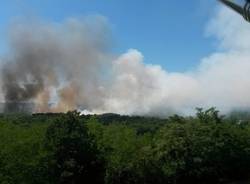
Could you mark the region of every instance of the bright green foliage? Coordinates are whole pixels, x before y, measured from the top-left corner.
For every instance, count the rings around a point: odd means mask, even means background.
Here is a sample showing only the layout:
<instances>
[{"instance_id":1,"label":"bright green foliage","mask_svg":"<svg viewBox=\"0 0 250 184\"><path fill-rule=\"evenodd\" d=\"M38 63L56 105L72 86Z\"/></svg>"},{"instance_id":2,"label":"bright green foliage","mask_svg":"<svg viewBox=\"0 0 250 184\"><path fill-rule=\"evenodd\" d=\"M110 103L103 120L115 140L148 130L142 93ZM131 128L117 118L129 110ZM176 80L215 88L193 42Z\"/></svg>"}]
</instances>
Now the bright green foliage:
<instances>
[{"instance_id":1,"label":"bright green foliage","mask_svg":"<svg viewBox=\"0 0 250 184\"><path fill-rule=\"evenodd\" d=\"M97 183L110 184L199 184L234 183L234 181L249 180L250 172L250 117L237 112L224 117L214 108L206 110L198 109L195 117L184 117L176 115L165 119L123 116L111 114L98 116L81 116L76 111L65 114L5 115L0 115L0 184L77 184L86 183L93 184Z\"/></svg>"},{"instance_id":2,"label":"bright green foliage","mask_svg":"<svg viewBox=\"0 0 250 184\"><path fill-rule=\"evenodd\" d=\"M43 139L47 126L44 124L39 124L26 125L22 123L18 124L13 124L8 122L4 122L0 121L0 179L0 183L13 184L22 184L33 183L31 184L47 183L44 175L45 169L40 163L41 159L43 158L45 153L43 149Z\"/></svg>"},{"instance_id":3,"label":"bright green foliage","mask_svg":"<svg viewBox=\"0 0 250 184\"><path fill-rule=\"evenodd\" d=\"M156 143L155 149L156 158L162 166L162 170L172 183L216 183L222 180L226 180L239 179L248 175L250 170L250 161L249 163L250 156L249 152L250 144L250 137L249 132L234 125L224 124L226 125L206 124L201 124L189 122L183 125L177 124L169 124L159 132Z\"/></svg>"}]
</instances>

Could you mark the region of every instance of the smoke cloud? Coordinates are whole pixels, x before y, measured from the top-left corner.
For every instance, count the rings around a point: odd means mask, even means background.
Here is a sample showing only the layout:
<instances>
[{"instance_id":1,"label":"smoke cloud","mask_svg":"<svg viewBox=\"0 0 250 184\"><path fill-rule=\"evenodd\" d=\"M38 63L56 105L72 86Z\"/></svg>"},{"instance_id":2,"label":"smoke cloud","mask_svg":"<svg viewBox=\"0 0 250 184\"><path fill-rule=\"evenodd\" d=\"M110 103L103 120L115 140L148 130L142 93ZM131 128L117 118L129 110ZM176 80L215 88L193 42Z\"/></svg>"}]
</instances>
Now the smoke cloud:
<instances>
[{"instance_id":1,"label":"smoke cloud","mask_svg":"<svg viewBox=\"0 0 250 184\"><path fill-rule=\"evenodd\" d=\"M186 114L192 113L195 107L209 107L214 106L225 113L235 109L241 109L250 108L250 79L249 75L250 67L250 26L240 17L225 8L220 8L207 26L207 34L216 37L218 47L216 52L202 59L198 67L194 70L181 73L168 72L158 65L151 65L143 63L143 55L135 49L131 49L116 58L110 49L111 43L109 26L105 18L100 16L88 18L82 20L70 19L61 24L47 24L42 23L26 24L22 23L14 24L10 33L10 45L9 52L3 60L1 83L3 96L6 102L16 103L21 102L35 102L35 112L63 112L75 109L82 109L84 113L104 113L109 112L133 115L149 115L164 116L175 112Z\"/></svg>"},{"instance_id":2,"label":"smoke cloud","mask_svg":"<svg viewBox=\"0 0 250 184\"><path fill-rule=\"evenodd\" d=\"M35 111L41 112L52 111L65 111L75 109L82 102L85 108L92 108L92 105L97 105L101 102L102 94L100 94L99 86L101 85L102 74L101 73L108 60L110 60L108 52L110 46L108 24L104 17L99 16L95 17L88 17L81 20L70 19L61 24L50 24L39 22L27 23L19 22L12 25L10 33L10 40L9 53L5 57L2 69L2 89L6 104L12 104L26 102L34 102L36 107ZM49 105L51 101L55 105Z\"/></svg>"}]
</instances>

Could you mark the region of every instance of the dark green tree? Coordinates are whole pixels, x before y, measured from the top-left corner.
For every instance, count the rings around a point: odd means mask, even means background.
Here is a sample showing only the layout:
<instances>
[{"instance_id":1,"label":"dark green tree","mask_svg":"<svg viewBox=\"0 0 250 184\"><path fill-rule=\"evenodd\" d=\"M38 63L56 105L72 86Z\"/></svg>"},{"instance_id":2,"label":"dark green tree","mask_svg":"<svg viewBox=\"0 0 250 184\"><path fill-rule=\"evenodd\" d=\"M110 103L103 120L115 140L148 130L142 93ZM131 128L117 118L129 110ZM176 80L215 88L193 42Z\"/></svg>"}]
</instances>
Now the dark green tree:
<instances>
[{"instance_id":1,"label":"dark green tree","mask_svg":"<svg viewBox=\"0 0 250 184\"><path fill-rule=\"evenodd\" d=\"M197 112L196 115L200 122L205 123L217 123L215 124L221 123L224 117L219 115L219 111L217 110L215 110L217 109L213 107L206 110L203 110L203 108L196 108Z\"/></svg>"},{"instance_id":2,"label":"dark green tree","mask_svg":"<svg viewBox=\"0 0 250 184\"><path fill-rule=\"evenodd\" d=\"M100 155L95 142L90 134L89 134L84 122L80 120L80 116L78 112L74 111L75 112L70 112L65 115L63 115L52 124L48 129L46 135L45 145L49 155L47 160L49 168L49 173L54 183L70 184L91 183L103 183L103 167L104 163Z\"/></svg>"}]
</instances>

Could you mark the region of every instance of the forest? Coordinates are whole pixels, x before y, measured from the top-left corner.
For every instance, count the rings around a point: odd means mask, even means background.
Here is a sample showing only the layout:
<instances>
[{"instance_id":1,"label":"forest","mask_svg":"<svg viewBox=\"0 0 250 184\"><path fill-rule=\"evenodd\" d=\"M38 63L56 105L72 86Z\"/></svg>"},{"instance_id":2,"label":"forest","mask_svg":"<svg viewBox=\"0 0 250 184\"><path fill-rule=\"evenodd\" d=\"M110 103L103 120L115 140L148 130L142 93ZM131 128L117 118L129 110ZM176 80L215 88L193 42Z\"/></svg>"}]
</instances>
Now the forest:
<instances>
[{"instance_id":1,"label":"forest","mask_svg":"<svg viewBox=\"0 0 250 184\"><path fill-rule=\"evenodd\" d=\"M0 184L81 184L85 183L94 184L197 184L235 183L249 182L250 174L250 113L237 111L223 117L215 108L206 109L197 108L196 116L182 116L176 115L166 118L130 116L123 116L115 114L91 115L81 115L76 111L55 114L51 113L43 114L0 114Z\"/></svg>"}]
</instances>

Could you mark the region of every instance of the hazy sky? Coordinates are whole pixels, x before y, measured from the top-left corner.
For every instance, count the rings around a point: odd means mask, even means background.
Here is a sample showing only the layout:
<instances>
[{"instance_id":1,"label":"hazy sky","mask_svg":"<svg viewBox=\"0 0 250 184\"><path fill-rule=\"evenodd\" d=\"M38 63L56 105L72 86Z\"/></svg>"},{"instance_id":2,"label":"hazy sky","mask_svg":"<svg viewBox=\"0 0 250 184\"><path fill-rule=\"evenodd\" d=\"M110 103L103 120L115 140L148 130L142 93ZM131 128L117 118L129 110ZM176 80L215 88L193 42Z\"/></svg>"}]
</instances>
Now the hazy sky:
<instances>
[{"instance_id":1,"label":"hazy sky","mask_svg":"<svg viewBox=\"0 0 250 184\"><path fill-rule=\"evenodd\" d=\"M223 6L216 0L191 0L187 1L165 0L25 0L13 0L0 4L0 51L4 52L7 40L11 42L9 53L0 55L2 61L14 61L14 65L5 65L2 81L3 97L8 97L8 92L12 96L12 88L19 98L21 91L26 99L26 92L34 92L23 87L22 83L33 81L31 88L39 86L36 94L32 95L27 99L41 101L54 100L53 93L58 98L63 107L70 105L71 109L83 104L85 110L96 113L111 112L123 114L149 115L165 115L171 112L192 113L195 107L216 107L224 113L237 109L250 109L250 80L249 76L250 66L250 24L235 12ZM110 52L106 52L109 48L110 42L106 35L111 30L113 37L113 51L110 59ZM13 76L16 81L10 83L9 76ZM21 89L16 91L16 86Z\"/></svg>"},{"instance_id":2,"label":"hazy sky","mask_svg":"<svg viewBox=\"0 0 250 184\"><path fill-rule=\"evenodd\" d=\"M111 25L114 41L114 49L118 54L122 53L131 48L141 51L144 55L146 63L158 64L169 71L184 71L197 66L202 58L215 50L215 44L213 38L205 36L205 28L209 19L210 19L219 3L214 0L209 1L205 0L191 0L187 1L165 0L7 0L1 2L0 11L0 31L1 35L0 50L4 51L6 32L8 26L13 19L20 17L32 18L36 17L46 21L60 22L70 17L75 17L77 18L88 15L98 14L106 17Z\"/></svg>"}]
</instances>

